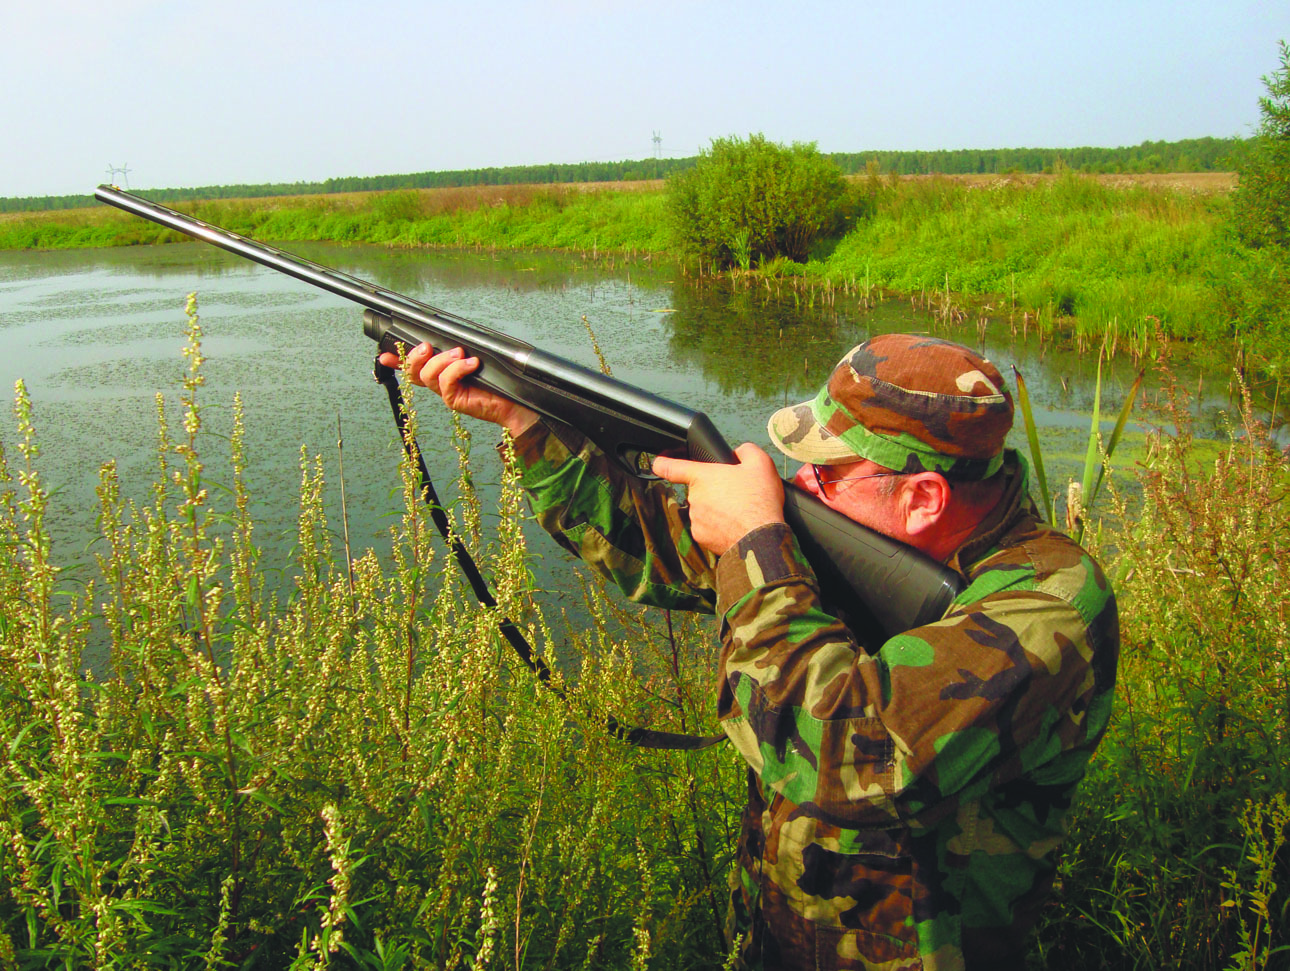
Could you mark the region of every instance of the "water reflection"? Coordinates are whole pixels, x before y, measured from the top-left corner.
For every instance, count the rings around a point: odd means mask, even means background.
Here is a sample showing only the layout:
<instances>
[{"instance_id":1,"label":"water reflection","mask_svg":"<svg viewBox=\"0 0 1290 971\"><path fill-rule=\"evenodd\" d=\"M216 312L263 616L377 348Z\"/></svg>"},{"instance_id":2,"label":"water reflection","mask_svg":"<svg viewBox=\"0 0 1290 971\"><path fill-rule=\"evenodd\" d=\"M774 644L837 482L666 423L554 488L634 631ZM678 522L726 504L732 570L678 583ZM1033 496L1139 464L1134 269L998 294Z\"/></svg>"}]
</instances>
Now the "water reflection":
<instances>
[{"instance_id":1,"label":"water reflection","mask_svg":"<svg viewBox=\"0 0 1290 971\"><path fill-rule=\"evenodd\" d=\"M873 331L873 319L857 305L817 307L791 295L773 295L759 289L718 281L675 286L672 294L674 313L666 317L670 353L678 360L700 369L725 394L753 394L770 400L784 394L796 401L815 392L836 361L851 347L867 339Z\"/></svg>"},{"instance_id":2,"label":"water reflection","mask_svg":"<svg viewBox=\"0 0 1290 971\"><path fill-rule=\"evenodd\" d=\"M926 333L972 346L999 366L1010 386L1015 387L1014 368L1023 375L1044 439L1075 428L1086 438L1100 384L1100 407L1108 433L1142 365L1123 353L1099 364L1097 353L1082 352L1069 344L1018 333L1018 325L1004 317L949 327L903 300L886 300L869 306L847 296L809 302L806 298L726 281L684 282L672 289L674 313L665 318L670 356L701 374L728 396L752 396L771 407L779 400L805 400L817 391L835 363L854 345L877 334L897 332ZM1236 393L1230 381L1205 376L1205 370L1194 365L1175 367L1175 375L1192 396L1197 435L1219 438L1226 433ZM1148 365L1148 381L1140 401L1150 402L1159 398L1159 380ZM1268 411L1272 401L1257 402Z\"/></svg>"}]
</instances>

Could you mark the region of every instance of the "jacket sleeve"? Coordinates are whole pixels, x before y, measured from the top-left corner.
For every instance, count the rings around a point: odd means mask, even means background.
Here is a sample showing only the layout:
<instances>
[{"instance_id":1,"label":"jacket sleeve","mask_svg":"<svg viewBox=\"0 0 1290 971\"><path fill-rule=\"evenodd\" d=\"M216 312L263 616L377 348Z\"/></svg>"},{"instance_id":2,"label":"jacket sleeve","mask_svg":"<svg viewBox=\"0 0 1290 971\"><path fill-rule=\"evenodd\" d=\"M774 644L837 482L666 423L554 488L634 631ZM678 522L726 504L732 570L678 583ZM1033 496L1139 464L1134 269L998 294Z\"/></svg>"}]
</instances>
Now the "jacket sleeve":
<instances>
[{"instance_id":1,"label":"jacket sleeve","mask_svg":"<svg viewBox=\"0 0 1290 971\"><path fill-rule=\"evenodd\" d=\"M848 629L821 609L817 584L789 529L776 523L753 531L722 557L717 570L723 648L720 660L719 716L728 735L766 786L813 815L839 826L859 828L918 821L925 824L993 787L1041 767L1052 783L1077 780L1108 716L1109 686L1095 671L1096 626L1088 620L1115 608L1105 580L1083 553L1091 573L1081 582L1078 562L1061 582L1089 588L1053 591L1033 582L1033 571L1001 569L973 582L941 621L891 638L872 657L859 647Z\"/></svg>"},{"instance_id":2,"label":"jacket sleeve","mask_svg":"<svg viewBox=\"0 0 1290 971\"><path fill-rule=\"evenodd\" d=\"M521 469L520 482L527 492L538 523L562 546L585 561L633 601L649 605L711 613L715 605L715 558L692 541L686 508L666 482L641 480L626 473L579 433L568 426L544 419L514 440L515 454Z\"/></svg>"}]
</instances>

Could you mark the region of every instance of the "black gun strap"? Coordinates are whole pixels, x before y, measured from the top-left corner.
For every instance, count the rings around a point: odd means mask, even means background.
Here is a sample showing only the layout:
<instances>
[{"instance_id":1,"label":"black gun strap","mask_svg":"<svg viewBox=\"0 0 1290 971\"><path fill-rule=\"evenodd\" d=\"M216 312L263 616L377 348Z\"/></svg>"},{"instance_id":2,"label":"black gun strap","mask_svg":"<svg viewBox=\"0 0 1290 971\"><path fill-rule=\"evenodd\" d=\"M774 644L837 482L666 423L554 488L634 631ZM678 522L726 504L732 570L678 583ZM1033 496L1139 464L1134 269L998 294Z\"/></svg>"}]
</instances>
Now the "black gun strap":
<instances>
[{"instance_id":1,"label":"black gun strap","mask_svg":"<svg viewBox=\"0 0 1290 971\"><path fill-rule=\"evenodd\" d=\"M452 551L461 571L479 602L488 608L497 607L497 602L471 555L459 538L453 535L450 522L435 489L426 465L414 438L408 432L406 410L395 370L381 363L378 357L374 365L374 377L386 390L405 451L418 470L421 498L429 506L432 518L441 535ZM616 718L609 716L607 727L610 735L640 747L677 750L699 750L724 741L726 735L696 736L620 725ZM519 627L506 616L498 624L499 630L523 663L539 680L562 698L566 697L562 689L551 682L551 671L541 657L537 655Z\"/></svg>"}]
</instances>

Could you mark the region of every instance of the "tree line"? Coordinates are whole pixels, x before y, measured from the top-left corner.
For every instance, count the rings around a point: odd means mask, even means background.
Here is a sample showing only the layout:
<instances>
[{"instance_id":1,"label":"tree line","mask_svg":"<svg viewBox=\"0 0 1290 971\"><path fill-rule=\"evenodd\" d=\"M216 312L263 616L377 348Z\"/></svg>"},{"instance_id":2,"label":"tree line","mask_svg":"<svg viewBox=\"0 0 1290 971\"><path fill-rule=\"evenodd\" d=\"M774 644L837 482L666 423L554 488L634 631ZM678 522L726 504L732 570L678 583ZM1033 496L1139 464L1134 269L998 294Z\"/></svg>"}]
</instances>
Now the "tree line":
<instances>
[{"instance_id":1,"label":"tree line","mask_svg":"<svg viewBox=\"0 0 1290 971\"><path fill-rule=\"evenodd\" d=\"M1136 146L1113 148L966 149L931 151L877 151L829 154L845 174L863 173L872 160L884 171L899 174L1043 173L1065 168L1089 172L1181 172L1227 170L1233 167L1232 157L1244 146L1244 139L1207 137L1169 142L1148 140ZM146 190L149 198L164 203L197 200L489 185L606 182L662 179L695 166L697 156L678 158L653 158L605 162L558 163L336 178L315 182L241 184L154 189ZM31 197L0 197L0 212L13 212L80 208L94 205L92 194Z\"/></svg>"},{"instance_id":2,"label":"tree line","mask_svg":"<svg viewBox=\"0 0 1290 971\"><path fill-rule=\"evenodd\" d=\"M1234 158L1246 142L1242 139L1206 137L1176 141L1145 141L1136 146L1114 148L1082 147L1058 149L1020 148L983 150L889 151L854 153L835 153L831 156L845 174L864 173L871 160L877 162L882 172L893 172L901 175L942 174L1045 173L1063 168L1090 173L1188 172L1225 171L1235 168Z\"/></svg>"}]
</instances>

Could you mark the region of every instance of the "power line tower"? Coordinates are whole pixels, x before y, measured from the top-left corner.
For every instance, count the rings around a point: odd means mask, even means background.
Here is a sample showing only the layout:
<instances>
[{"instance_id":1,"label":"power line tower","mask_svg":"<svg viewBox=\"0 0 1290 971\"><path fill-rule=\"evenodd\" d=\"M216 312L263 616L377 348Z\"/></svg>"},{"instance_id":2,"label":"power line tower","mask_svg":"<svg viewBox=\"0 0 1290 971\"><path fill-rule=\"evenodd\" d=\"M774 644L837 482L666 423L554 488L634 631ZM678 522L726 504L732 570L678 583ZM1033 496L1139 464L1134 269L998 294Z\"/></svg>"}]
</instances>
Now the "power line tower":
<instances>
[{"instance_id":1,"label":"power line tower","mask_svg":"<svg viewBox=\"0 0 1290 971\"><path fill-rule=\"evenodd\" d=\"M128 176L129 170L127 161L122 167L117 167L110 163L107 170L109 183L116 185L116 177L118 173L121 175L125 189L129 189Z\"/></svg>"},{"instance_id":2,"label":"power line tower","mask_svg":"<svg viewBox=\"0 0 1290 971\"><path fill-rule=\"evenodd\" d=\"M652 137L654 153L654 158L661 158L661 133L655 130Z\"/></svg>"}]
</instances>

